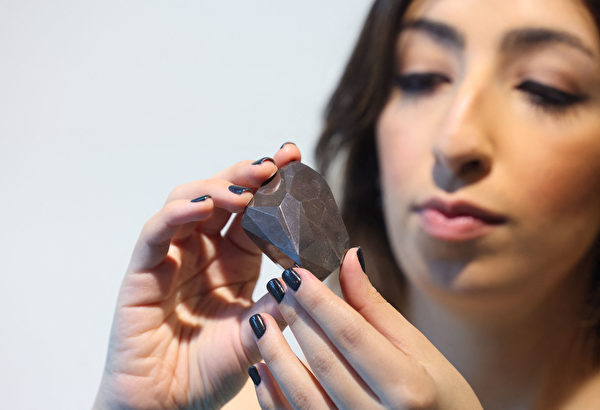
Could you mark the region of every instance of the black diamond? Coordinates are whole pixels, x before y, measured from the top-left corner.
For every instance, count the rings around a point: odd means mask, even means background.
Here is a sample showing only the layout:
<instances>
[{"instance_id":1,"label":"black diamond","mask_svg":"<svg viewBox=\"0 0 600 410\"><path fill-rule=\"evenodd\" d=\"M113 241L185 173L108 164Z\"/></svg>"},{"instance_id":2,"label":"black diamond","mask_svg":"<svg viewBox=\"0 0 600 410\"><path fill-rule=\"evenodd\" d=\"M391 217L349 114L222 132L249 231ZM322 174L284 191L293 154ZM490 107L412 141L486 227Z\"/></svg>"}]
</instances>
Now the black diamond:
<instances>
[{"instance_id":1,"label":"black diamond","mask_svg":"<svg viewBox=\"0 0 600 410\"><path fill-rule=\"evenodd\" d=\"M326 181L318 172L299 162L292 162L283 167L266 183L258 189L245 211L241 223L247 234L270 259L284 268L288 268L296 264L309 270L320 279L324 279L339 266L340 260L349 245L349 237L333 195Z\"/></svg>"}]
</instances>

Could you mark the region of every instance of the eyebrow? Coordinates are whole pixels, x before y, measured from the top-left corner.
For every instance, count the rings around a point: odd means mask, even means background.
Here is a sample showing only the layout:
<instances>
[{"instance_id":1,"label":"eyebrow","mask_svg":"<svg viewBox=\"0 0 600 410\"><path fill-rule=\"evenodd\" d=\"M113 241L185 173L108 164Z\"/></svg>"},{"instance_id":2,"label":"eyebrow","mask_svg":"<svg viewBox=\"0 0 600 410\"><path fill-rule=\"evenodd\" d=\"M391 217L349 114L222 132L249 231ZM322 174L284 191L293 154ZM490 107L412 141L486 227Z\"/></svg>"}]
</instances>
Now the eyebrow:
<instances>
[{"instance_id":1,"label":"eyebrow","mask_svg":"<svg viewBox=\"0 0 600 410\"><path fill-rule=\"evenodd\" d=\"M449 47L459 49L464 49L465 45L465 38L457 30L450 26L443 23L425 19L419 19L415 20L412 20L405 23L400 27L400 32L411 30L420 31L431 36L435 40Z\"/></svg>"},{"instance_id":2,"label":"eyebrow","mask_svg":"<svg viewBox=\"0 0 600 410\"><path fill-rule=\"evenodd\" d=\"M500 43L500 50L504 52L526 51L532 48L536 48L553 43L565 45L578 50L595 59L596 55L581 39L574 35L563 31L558 31L545 28L517 28L506 33L503 37ZM414 30L423 32L429 35L436 41L448 47L460 50L464 50L466 42L464 36L454 28L444 23L426 19L419 19L406 22L400 28L400 32L407 30Z\"/></svg>"}]
</instances>

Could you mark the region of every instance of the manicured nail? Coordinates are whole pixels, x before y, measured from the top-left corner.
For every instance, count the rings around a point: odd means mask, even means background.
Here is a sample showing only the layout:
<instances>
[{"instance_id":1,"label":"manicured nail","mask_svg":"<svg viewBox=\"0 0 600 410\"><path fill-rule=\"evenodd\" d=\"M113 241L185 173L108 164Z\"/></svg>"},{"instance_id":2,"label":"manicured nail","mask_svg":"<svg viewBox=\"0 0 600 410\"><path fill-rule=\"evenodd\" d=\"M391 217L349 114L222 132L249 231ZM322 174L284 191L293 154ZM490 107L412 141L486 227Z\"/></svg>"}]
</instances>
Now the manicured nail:
<instances>
[{"instance_id":1,"label":"manicured nail","mask_svg":"<svg viewBox=\"0 0 600 410\"><path fill-rule=\"evenodd\" d=\"M259 339L264 335L264 334L266 330L266 326L260 314L256 314L252 316L251 316L249 320L250 325L258 340Z\"/></svg>"},{"instance_id":2,"label":"manicured nail","mask_svg":"<svg viewBox=\"0 0 600 410\"><path fill-rule=\"evenodd\" d=\"M255 385L256 386L258 386L260 384L261 380L260 376L255 366L253 365L252 367L251 365L248 371L250 377Z\"/></svg>"},{"instance_id":3,"label":"manicured nail","mask_svg":"<svg viewBox=\"0 0 600 410\"><path fill-rule=\"evenodd\" d=\"M288 141L289 142L285 142L281 145L280 149L282 149L285 145L290 144L296 145L295 143Z\"/></svg>"},{"instance_id":4,"label":"manicured nail","mask_svg":"<svg viewBox=\"0 0 600 410\"><path fill-rule=\"evenodd\" d=\"M236 185L230 185L228 188L230 192L240 195L244 193L245 192L251 192L253 191L249 188Z\"/></svg>"},{"instance_id":5,"label":"manicured nail","mask_svg":"<svg viewBox=\"0 0 600 410\"><path fill-rule=\"evenodd\" d=\"M275 163L275 162L272 158L268 157L263 157L253 162L252 165L259 165L265 162L265 161L269 161L273 163Z\"/></svg>"},{"instance_id":6,"label":"manicured nail","mask_svg":"<svg viewBox=\"0 0 600 410\"><path fill-rule=\"evenodd\" d=\"M209 198L211 198L211 196L209 195L203 195L203 196L193 199L189 202L200 202L204 201Z\"/></svg>"},{"instance_id":7,"label":"manicured nail","mask_svg":"<svg viewBox=\"0 0 600 410\"><path fill-rule=\"evenodd\" d=\"M282 277L286 284L295 291L297 291L301 284L301 280L300 278L294 269L290 268L288 268L283 272Z\"/></svg>"},{"instance_id":8,"label":"manicured nail","mask_svg":"<svg viewBox=\"0 0 600 410\"><path fill-rule=\"evenodd\" d=\"M340 258L340 263L339 267L340 271L342 266L346 255L349 250L350 249L346 249L344 252L344 253L341 259Z\"/></svg>"},{"instance_id":9,"label":"manicured nail","mask_svg":"<svg viewBox=\"0 0 600 410\"><path fill-rule=\"evenodd\" d=\"M285 294L284 288L276 277L268 282L266 287L267 287L268 292L273 296L278 303L280 303L283 298Z\"/></svg>"},{"instance_id":10,"label":"manicured nail","mask_svg":"<svg viewBox=\"0 0 600 410\"><path fill-rule=\"evenodd\" d=\"M357 256L362 269L365 274L366 274L366 271L364 258L363 253L360 247L358 247L357 250Z\"/></svg>"}]
</instances>

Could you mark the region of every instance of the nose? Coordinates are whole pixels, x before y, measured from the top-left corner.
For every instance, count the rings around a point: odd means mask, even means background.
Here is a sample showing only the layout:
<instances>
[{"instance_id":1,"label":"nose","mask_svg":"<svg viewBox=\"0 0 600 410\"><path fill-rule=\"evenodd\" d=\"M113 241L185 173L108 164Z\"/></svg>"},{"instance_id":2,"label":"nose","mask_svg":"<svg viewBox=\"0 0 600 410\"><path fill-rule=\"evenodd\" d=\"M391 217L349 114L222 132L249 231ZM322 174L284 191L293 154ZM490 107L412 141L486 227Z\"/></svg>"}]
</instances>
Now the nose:
<instances>
[{"instance_id":1,"label":"nose","mask_svg":"<svg viewBox=\"0 0 600 410\"><path fill-rule=\"evenodd\" d=\"M435 162L433 172L434 181L438 187L449 192L455 191L464 186L475 183L490 173L492 166L492 142L487 131L489 128L483 111L484 107L481 94L468 92L458 93L447 113L441 126L442 130L437 136L433 144L432 149Z\"/></svg>"}]
</instances>

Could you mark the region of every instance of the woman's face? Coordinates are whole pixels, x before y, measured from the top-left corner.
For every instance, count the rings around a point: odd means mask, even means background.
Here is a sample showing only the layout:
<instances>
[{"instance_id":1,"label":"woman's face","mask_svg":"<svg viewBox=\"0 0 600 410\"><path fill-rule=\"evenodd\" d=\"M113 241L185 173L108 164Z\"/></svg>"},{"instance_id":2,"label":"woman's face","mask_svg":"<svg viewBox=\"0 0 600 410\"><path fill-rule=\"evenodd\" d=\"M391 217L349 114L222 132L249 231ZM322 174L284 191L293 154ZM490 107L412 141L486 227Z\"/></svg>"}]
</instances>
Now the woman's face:
<instances>
[{"instance_id":1,"label":"woman's face","mask_svg":"<svg viewBox=\"0 0 600 410\"><path fill-rule=\"evenodd\" d=\"M409 8L397 43L395 87L378 120L377 135L386 222L394 253L412 283L441 295L521 295L550 289L586 259L600 231L600 56L599 33L588 10L577 1L567 0L416 0Z\"/></svg>"}]
</instances>

